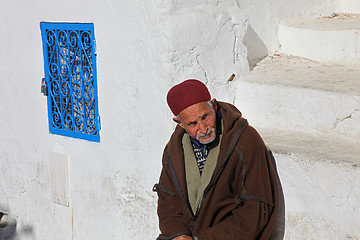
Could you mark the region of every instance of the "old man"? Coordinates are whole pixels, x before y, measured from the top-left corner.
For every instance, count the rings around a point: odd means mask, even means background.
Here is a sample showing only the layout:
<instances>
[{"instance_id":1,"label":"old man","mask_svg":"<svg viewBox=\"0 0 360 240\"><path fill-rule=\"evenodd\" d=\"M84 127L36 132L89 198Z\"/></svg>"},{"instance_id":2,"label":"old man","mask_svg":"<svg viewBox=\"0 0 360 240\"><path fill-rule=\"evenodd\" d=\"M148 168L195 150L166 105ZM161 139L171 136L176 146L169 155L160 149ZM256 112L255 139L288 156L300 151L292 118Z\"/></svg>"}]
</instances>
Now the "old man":
<instances>
[{"instance_id":1,"label":"old man","mask_svg":"<svg viewBox=\"0 0 360 240\"><path fill-rule=\"evenodd\" d=\"M162 162L162 169L159 181L153 188L158 194L158 208L159 226L161 233L157 240L173 239L180 240L196 239L201 240L219 240L270 239L276 221L279 204L279 195L278 184L275 171L270 159L269 152L262 139L255 129L249 125L240 112L234 105L212 99L207 87L199 80L189 79L171 88L167 96L167 102L174 116L173 120L178 124L164 150Z\"/></svg>"}]
</instances>

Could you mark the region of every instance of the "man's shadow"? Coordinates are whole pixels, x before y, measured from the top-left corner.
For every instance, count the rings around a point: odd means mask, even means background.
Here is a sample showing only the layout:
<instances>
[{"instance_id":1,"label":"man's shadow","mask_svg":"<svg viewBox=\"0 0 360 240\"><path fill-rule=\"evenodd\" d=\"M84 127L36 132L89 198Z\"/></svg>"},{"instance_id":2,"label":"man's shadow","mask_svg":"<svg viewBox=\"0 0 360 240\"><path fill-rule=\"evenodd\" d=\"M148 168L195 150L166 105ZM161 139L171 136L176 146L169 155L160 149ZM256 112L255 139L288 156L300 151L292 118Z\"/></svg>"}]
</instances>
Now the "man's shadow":
<instances>
[{"instance_id":1,"label":"man's shadow","mask_svg":"<svg viewBox=\"0 0 360 240\"><path fill-rule=\"evenodd\" d=\"M285 203L283 190L278 173L277 169L276 162L275 158L271 150L269 149L270 156L274 169L276 173L277 178L279 187L280 199L280 205L279 209L278 216L274 229L272 237L273 240L280 240L284 239L285 227Z\"/></svg>"},{"instance_id":2,"label":"man's shadow","mask_svg":"<svg viewBox=\"0 0 360 240\"><path fill-rule=\"evenodd\" d=\"M23 225L20 230L19 228L18 230L17 222L15 218L11 213L9 209L2 206L0 206L0 240L13 240L22 239L22 236L33 236L33 227L29 225Z\"/></svg>"},{"instance_id":3,"label":"man's shadow","mask_svg":"<svg viewBox=\"0 0 360 240\"><path fill-rule=\"evenodd\" d=\"M15 219L14 219L6 213L0 211L0 240L13 240L15 237L16 233L16 229L17 223Z\"/></svg>"}]
</instances>

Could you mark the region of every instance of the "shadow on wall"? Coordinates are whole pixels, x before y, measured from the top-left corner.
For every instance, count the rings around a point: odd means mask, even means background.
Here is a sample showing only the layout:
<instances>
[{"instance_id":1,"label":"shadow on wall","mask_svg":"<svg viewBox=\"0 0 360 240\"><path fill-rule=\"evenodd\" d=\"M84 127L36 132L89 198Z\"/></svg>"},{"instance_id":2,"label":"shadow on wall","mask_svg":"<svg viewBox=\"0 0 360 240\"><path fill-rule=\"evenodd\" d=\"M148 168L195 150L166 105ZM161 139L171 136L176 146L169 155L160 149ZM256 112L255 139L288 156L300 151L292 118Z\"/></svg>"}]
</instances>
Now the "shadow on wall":
<instances>
[{"instance_id":1,"label":"shadow on wall","mask_svg":"<svg viewBox=\"0 0 360 240\"><path fill-rule=\"evenodd\" d=\"M14 239L16 231L16 226L17 224L15 220L6 213L4 212L0 212L0 240L10 240Z\"/></svg>"},{"instance_id":2,"label":"shadow on wall","mask_svg":"<svg viewBox=\"0 0 360 240\"><path fill-rule=\"evenodd\" d=\"M0 240L10 240L21 239L22 234L23 235L32 235L33 231L32 227L28 226L22 228L21 231L16 231L17 225L17 224L16 220L5 212L0 211Z\"/></svg>"},{"instance_id":3,"label":"shadow on wall","mask_svg":"<svg viewBox=\"0 0 360 240\"><path fill-rule=\"evenodd\" d=\"M284 239L285 229L285 206L284 195L282 187L278 173L276 163L275 156L274 158L272 151L271 153L271 150L269 151L271 160L276 173L279 186L280 200L280 207L279 209L277 221L275 225L274 230L272 237L273 240L280 240Z\"/></svg>"},{"instance_id":4,"label":"shadow on wall","mask_svg":"<svg viewBox=\"0 0 360 240\"><path fill-rule=\"evenodd\" d=\"M263 59L268 55L268 52L267 48L260 38L251 26L249 23L248 25L243 42L247 49L247 58L249 63L249 67L251 71L253 70L257 63L261 61Z\"/></svg>"}]
</instances>

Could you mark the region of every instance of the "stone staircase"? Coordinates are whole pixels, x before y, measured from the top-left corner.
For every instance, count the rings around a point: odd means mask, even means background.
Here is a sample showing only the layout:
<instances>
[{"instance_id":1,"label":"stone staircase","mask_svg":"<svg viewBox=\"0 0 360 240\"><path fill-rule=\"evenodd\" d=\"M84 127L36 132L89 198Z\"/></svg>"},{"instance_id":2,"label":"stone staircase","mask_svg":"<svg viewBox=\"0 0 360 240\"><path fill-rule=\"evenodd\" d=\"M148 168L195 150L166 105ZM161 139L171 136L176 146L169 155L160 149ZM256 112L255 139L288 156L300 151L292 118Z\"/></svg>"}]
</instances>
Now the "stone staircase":
<instances>
[{"instance_id":1,"label":"stone staircase","mask_svg":"<svg viewBox=\"0 0 360 240\"><path fill-rule=\"evenodd\" d=\"M269 56L259 63L249 75L238 80L235 105L239 107L251 124L258 130L274 153L283 191L283 204L275 239L360 239L360 164L360 16L355 14L334 14L328 17L282 23L278 27L279 54Z\"/></svg>"}]
</instances>

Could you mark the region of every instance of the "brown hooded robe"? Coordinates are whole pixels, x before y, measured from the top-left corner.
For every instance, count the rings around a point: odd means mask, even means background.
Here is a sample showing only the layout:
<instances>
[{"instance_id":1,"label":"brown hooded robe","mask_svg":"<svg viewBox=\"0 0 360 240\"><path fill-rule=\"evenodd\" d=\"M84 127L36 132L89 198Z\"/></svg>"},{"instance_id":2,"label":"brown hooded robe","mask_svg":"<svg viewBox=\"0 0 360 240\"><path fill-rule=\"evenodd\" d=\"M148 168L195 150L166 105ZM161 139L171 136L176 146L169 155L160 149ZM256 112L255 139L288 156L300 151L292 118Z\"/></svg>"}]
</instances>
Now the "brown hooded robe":
<instances>
[{"instance_id":1,"label":"brown hooded robe","mask_svg":"<svg viewBox=\"0 0 360 240\"><path fill-rule=\"evenodd\" d=\"M204 192L200 207L195 214L192 210L188 198L184 162L184 156L182 144L184 129L177 126L163 153L163 166L159 182L154 187L154 191L158 191L158 207L159 225L161 233L158 239L171 239L181 235L187 235L205 240L239 240L270 239L276 220L279 204L279 192L276 174L270 159L269 153L263 141L255 129L250 126L235 106L222 102L218 102L218 110L221 114L223 123L222 136L217 163L209 184Z\"/></svg>"}]
</instances>

